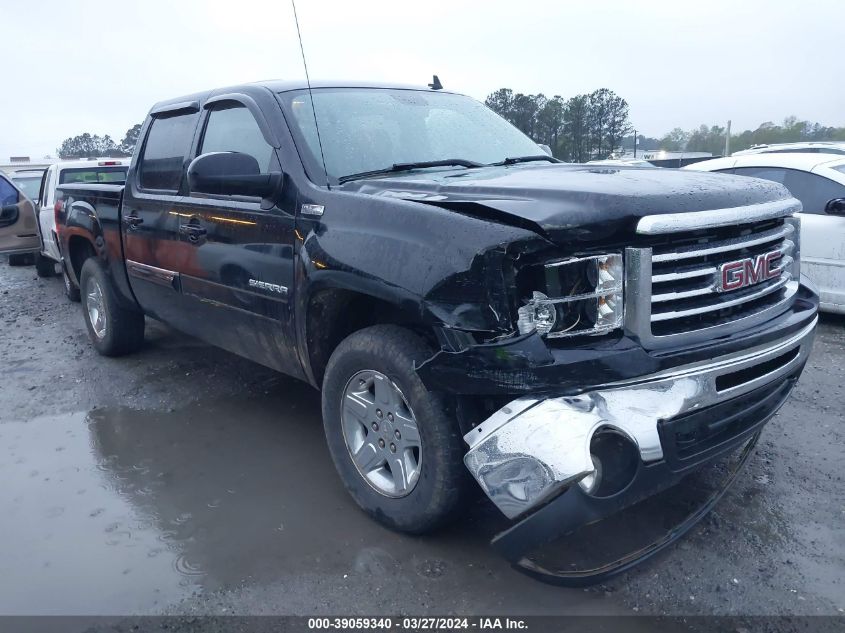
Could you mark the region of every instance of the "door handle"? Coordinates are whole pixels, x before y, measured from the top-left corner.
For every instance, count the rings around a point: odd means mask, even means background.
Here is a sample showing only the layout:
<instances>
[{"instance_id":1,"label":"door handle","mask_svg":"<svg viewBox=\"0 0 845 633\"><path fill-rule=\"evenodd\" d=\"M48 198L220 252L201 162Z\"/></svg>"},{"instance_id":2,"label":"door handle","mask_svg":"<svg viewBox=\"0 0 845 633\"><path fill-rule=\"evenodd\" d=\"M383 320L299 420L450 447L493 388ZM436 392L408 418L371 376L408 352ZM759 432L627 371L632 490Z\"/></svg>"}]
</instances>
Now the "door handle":
<instances>
[{"instance_id":1,"label":"door handle","mask_svg":"<svg viewBox=\"0 0 845 633\"><path fill-rule=\"evenodd\" d=\"M207 229L196 224L182 224L179 228L180 234L187 235L189 239L196 240L203 236L207 234Z\"/></svg>"},{"instance_id":2,"label":"door handle","mask_svg":"<svg viewBox=\"0 0 845 633\"><path fill-rule=\"evenodd\" d=\"M144 223L144 219L135 215L124 216L124 222L130 227L134 227Z\"/></svg>"}]
</instances>

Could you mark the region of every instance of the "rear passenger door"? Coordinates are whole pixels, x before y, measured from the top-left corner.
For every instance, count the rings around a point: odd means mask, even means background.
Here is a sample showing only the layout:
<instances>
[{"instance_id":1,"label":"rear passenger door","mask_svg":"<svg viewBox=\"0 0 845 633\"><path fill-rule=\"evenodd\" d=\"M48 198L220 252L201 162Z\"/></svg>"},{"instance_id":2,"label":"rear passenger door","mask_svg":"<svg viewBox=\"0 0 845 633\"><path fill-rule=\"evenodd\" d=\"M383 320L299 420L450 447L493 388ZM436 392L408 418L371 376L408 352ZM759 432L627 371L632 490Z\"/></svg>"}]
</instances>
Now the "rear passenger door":
<instances>
[{"instance_id":1,"label":"rear passenger door","mask_svg":"<svg viewBox=\"0 0 845 633\"><path fill-rule=\"evenodd\" d=\"M147 313L183 330L189 328L192 320L184 311L180 300L178 270L192 270L193 250L180 241L178 231L178 204L181 200L186 162L192 145L199 119L199 105L195 101L154 112L144 132L143 145L139 158L128 174L121 211L121 230L127 271L131 287L138 301Z\"/></svg>"},{"instance_id":2,"label":"rear passenger door","mask_svg":"<svg viewBox=\"0 0 845 633\"><path fill-rule=\"evenodd\" d=\"M290 300L293 294L294 217L293 208L281 203L281 192L272 200L243 196L226 196L188 192L178 205L181 245L192 252L183 261L192 265L177 265L182 290L195 316L192 333L214 344L289 374L301 376L301 367L293 343L293 317ZM225 100L207 103L202 131L195 154L234 151L254 156L263 173L282 172L279 156L256 117L264 117L251 98L229 95Z\"/></svg>"}]
</instances>

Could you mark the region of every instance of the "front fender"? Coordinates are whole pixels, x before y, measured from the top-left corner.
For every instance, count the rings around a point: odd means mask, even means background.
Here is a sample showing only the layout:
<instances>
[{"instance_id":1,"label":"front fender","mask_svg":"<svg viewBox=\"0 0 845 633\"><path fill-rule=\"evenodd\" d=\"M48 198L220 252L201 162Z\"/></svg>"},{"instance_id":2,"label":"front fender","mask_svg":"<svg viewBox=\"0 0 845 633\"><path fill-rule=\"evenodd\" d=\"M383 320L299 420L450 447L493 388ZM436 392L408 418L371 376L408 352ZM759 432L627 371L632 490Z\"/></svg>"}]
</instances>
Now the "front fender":
<instances>
[{"instance_id":1,"label":"front fender","mask_svg":"<svg viewBox=\"0 0 845 633\"><path fill-rule=\"evenodd\" d=\"M421 323L496 335L512 331L509 289L513 287L511 262L520 252L550 246L545 239L528 230L415 202L339 192L334 192L320 221L297 219L302 241L298 253L299 283L305 297L329 286L363 293L398 306L406 313L415 314Z\"/></svg>"}]
</instances>

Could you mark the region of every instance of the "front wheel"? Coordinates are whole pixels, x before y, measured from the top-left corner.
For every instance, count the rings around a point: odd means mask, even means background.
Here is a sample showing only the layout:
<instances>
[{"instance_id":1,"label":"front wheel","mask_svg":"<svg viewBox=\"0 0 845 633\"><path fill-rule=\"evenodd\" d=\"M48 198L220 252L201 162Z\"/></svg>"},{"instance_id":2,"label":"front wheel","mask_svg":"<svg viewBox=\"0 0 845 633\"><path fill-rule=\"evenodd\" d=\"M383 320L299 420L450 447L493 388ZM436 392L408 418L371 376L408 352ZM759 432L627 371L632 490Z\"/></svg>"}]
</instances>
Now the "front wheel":
<instances>
[{"instance_id":1,"label":"front wheel","mask_svg":"<svg viewBox=\"0 0 845 633\"><path fill-rule=\"evenodd\" d=\"M104 356L118 356L128 354L140 348L144 339L144 317L142 313L124 308L119 302L111 283L106 274L101 263L96 258L88 258L81 269L81 284L83 312L90 340L97 351Z\"/></svg>"},{"instance_id":2,"label":"front wheel","mask_svg":"<svg viewBox=\"0 0 845 633\"><path fill-rule=\"evenodd\" d=\"M462 508L472 486L462 460L464 449L457 422L447 415L442 397L428 391L417 375L413 365L431 357L432 349L412 331L397 326L381 325L358 331L340 343L329 361L323 383L322 405L324 426L331 455L343 482L357 503L378 521L394 529L411 533L424 533L442 525L455 517Z\"/></svg>"}]
</instances>

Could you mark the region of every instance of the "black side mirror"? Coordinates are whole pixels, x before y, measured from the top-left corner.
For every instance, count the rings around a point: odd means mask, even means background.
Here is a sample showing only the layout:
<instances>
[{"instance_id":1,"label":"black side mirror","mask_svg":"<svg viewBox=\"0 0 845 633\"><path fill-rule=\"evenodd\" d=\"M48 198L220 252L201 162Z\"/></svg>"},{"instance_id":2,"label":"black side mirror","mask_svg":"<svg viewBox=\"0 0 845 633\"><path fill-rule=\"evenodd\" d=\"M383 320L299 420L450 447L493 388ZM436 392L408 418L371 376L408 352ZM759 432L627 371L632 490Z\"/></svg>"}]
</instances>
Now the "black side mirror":
<instances>
[{"instance_id":1,"label":"black side mirror","mask_svg":"<svg viewBox=\"0 0 845 633\"><path fill-rule=\"evenodd\" d=\"M253 156L238 152L212 152L195 157L188 167L188 179L190 192L221 195L237 195L267 198L274 194L278 189L281 179L281 173L262 174L257 161Z\"/></svg>"},{"instance_id":2,"label":"black side mirror","mask_svg":"<svg viewBox=\"0 0 845 633\"><path fill-rule=\"evenodd\" d=\"M845 198L836 198L836 199L829 200L824 209L827 214L836 215L845 215Z\"/></svg>"},{"instance_id":3,"label":"black side mirror","mask_svg":"<svg viewBox=\"0 0 845 633\"><path fill-rule=\"evenodd\" d=\"M0 209L0 227L10 226L16 222L19 216L19 206L16 204L4 204Z\"/></svg>"}]
</instances>

